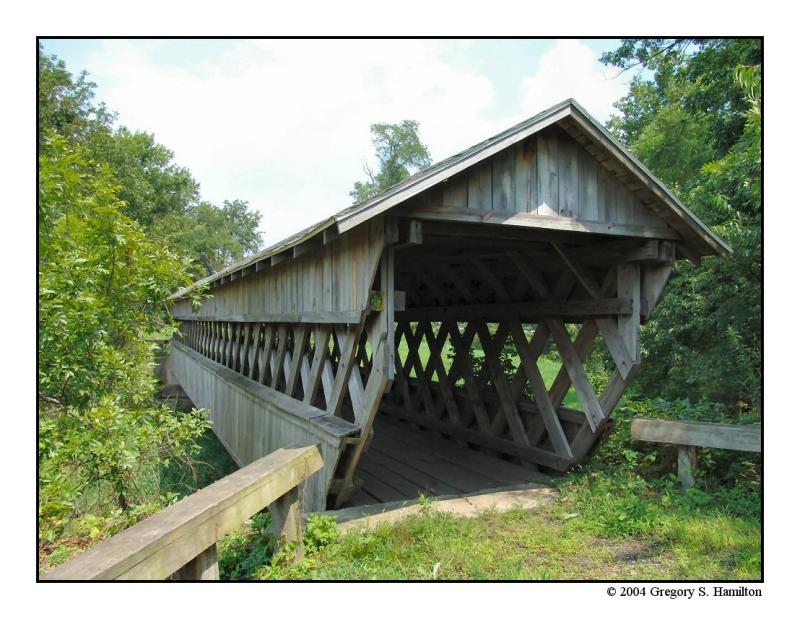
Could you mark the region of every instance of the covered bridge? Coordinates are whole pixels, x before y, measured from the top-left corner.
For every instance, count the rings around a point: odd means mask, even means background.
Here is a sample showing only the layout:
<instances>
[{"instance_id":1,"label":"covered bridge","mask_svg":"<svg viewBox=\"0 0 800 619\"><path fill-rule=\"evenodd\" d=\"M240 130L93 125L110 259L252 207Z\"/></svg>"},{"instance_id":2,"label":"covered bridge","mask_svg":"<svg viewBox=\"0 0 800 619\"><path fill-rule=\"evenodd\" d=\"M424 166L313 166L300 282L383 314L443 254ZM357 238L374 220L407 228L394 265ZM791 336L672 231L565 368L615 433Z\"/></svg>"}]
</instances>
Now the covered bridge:
<instances>
[{"instance_id":1,"label":"covered bridge","mask_svg":"<svg viewBox=\"0 0 800 619\"><path fill-rule=\"evenodd\" d=\"M540 469L563 471L588 456L640 363L639 326L649 318L677 259L729 253L729 248L574 100L568 100L421 172L379 194L193 285L209 287L200 309L194 312L186 290L176 293L173 314L181 324L181 336L173 340L165 368L170 381L180 384L195 405L209 409L217 436L241 466L290 443L319 443L325 465L305 488L307 510L341 506L349 500L381 499L416 481L402 466L443 458L451 474L519 479ZM600 389L588 376L583 362L594 346L605 346L616 368ZM560 358L561 368L548 386L536 361L546 351ZM420 465L413 469L436 490L436 476ZM571 386L580 405L563 404ZM381 440L384 427L387 437L373 456L368 452ZM442 493L458 482L440 483Z\"/></svg>"}]
</instances>

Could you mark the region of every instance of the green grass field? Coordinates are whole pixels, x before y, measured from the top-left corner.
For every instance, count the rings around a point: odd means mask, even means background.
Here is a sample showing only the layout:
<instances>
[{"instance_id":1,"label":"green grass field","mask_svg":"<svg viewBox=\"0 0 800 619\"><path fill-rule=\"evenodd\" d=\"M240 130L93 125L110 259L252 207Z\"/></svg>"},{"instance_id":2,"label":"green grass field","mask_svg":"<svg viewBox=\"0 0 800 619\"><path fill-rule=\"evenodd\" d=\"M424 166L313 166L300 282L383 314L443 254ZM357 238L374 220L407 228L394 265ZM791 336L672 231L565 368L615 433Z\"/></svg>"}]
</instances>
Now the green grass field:
<instances>
[{"instance_id":1,"label":"green grass field","mask_svg":"<svg viewBox=\"0 0 800 619\"><path fill-rule=\"evenodd\" d=\"M475 518L460 517L425 506L420 513L393 524L382 524L373 529L337 535L334 524L312 518L306 533L306 558L295 566L285 563L281 554L272 557L263 541L265 532L246 528L225 540L220 549L224 577L238 579L411 580L488 580L624 579L729 580L761 578L760 518L730 510L730 498L722 495L682 494L677 487L656 491L640 478L625 474L602 478L588 474L575 474L560 480L561 499L538 508L505 512L488 511Z\"/></svg>"}]
</instances>

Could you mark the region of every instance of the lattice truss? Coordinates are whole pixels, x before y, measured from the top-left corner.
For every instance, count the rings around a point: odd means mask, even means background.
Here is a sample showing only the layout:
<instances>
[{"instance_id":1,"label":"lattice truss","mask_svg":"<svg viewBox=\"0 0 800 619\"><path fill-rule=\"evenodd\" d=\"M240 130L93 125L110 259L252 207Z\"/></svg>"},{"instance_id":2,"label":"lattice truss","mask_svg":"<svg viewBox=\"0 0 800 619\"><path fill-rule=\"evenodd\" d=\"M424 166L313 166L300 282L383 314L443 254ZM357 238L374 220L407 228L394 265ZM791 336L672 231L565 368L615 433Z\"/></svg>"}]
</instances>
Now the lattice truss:
<instances>
[{"instance_id":1,"label":"lattice truss","mask_svg":"<svg viewBox=\"0 0 800 619\"><path fill-rule=\"evenodd\" d=\"M358 324L291 324L279 323L188 320L181 324L182 343L208 358L261 384L317 409L322 414L332 414L360 426L369 413L368 398L375 398L369 379L372 373L373 351L383 346L379 331L371 324L377 319L373 316ZM371 341L370 335L377 336L379 341Z\"/></svg>"},{"instance_id":2,"label":"lattice truss","mask_svg":"<svg viewBox=\"0 0 800 619\"><path fill-rule=\"evenodd\" d=\"M407 290L407 310L398 312L394 336L396 373L391 391L382 403L382 410L467 443L561 471L586 456L639 365L639 317L653 305L671 270L671 261L664 260L657 245L646 255L656 260L616 262L619 253L568 249L552 242L550 253L528 254L515 250L482 254L417 253L404 262L406 273L398 272L398 284ZM593 349L604 351L613 365L613 372L593 385L583 364ZM562 365L551 385L546 385L537 362L549 350L559 358ZM572 386L581 408L564 406L564 400Z\"/></svg>"},{"instance_id":3,"label":"lattice truss","mask_svg":"<svg viewBox=\"0 0 800 619\"><path fill-rule=\"evenodd\" d=\"M305 416L333 415L352 424L352 438L347 438L329 489L336 505L341 505L358 484L353 482L360 455L368 448L373 418L378 409L434 430L470 446L557 470L565 470L588 455L640 363L639 326L651 311L671 271L675 248L662 241L619 241L596 246L569 247L554 243L530 252L511 248L483 253L470 250L443 251L441 247L418 247L395 255L395 271L386 266L375 287L385 276L389 290L403 290L405 302L395 308L393 330L388 325L391 315L381 311L365 312L359 324L274 323L238 321L183 320L181 330L183 343L212 360L302 404ZM614 368L601 384L586 373L585 362L594 348L604 351ZM542 355L556 356L562 364L554 380L547 386L538 365ZM581 406L573 408L563 404L572 387Z\"/></svg>"}]
</instances>

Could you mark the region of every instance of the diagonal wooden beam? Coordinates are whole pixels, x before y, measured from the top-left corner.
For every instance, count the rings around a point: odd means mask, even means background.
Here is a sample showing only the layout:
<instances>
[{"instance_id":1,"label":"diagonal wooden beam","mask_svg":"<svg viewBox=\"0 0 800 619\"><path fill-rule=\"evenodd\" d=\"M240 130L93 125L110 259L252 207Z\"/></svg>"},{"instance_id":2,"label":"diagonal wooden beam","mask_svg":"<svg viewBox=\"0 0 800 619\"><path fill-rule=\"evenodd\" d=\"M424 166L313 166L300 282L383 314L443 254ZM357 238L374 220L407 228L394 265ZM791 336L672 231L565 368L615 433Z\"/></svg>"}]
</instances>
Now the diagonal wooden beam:
<instances>
[{"instance_id":1,"label":"diagonal wooden beam","mask_svg":"<svg viewBox=\"0 0 800 619\"><path fill-rule=\"evenodd\" d=\"M270 385L272 389L276 389L283 367L283 359L287 349L288 341L288 326L284 324L279 326L278 331L278 340L277 347L271 356L272 366L272 376Z\"/></svg>"},{"instance_id":2,"label":"diagonal wooden beam","mask_svg":"<svg viewBox=\"0 0 800 619\"><path fill-rule=\"evenodd\" d=\"M598 424L602 421L604 414L587 376L581 360L566 329L562 320L553 318L547 318L546 323L555 342L565 367L583 407L592 430L596 430Z\"/></svg>"},{"instance_id":3,"label":"diagonal wooden beam","mask_svg":"<svg viewBox=\"0 0 800 619\"><path fill-rule=\"evenodd\" d=\"M429 342L432 340L436 343L430 347L430 352L429 365L433 363L433 370L437 373L439 386L445 406L446 410L451 422L457 425L462 425L462 421L449 378L441 358L441 352L448 333L447 329L441 324L438 335L434 336L431 324L426 322L425 331L425 335Z\"/></svg>"},{"instance_id":4,"label":"diagonal wooden beam","mask_svg":"<svg viewBox=\"0 0 800 619\"><path fill-rule=\"evenodd\" d=\"M363 322L358 325L354 325L346 331L344 327L336 327L335 332L340 353L335 379L332 387L330 399L327 404L327 412L341 417L340 407L346 390L349 385L349 381L355 358L358 344L363 326Z\"/></svg>"},{"instance_id":5,"label":"diagonal wooden beam","mask_svg":"<svg viewBox=\"0 0 800 619\"><path fill-rule=\"evenodd\" d=\"M570 258L569 254L560 243L550 242L556 252L569 269L592 298L602 298L601 292L593 278L580 264Z\"/></svg>"},{"instance_id":6,"label":"diagonal wooden beam","mask_svg":"<svg viewBox=\"0 0 800 619\"><path fill-rule=\"evenodd\" d=\"M555 452L560 455L571 459L573 454L555 410L552 405L544 382L538 367L538 355L534 356L531 351L531 347L518 320L510 318L509 325L511 334L520 357L521 364L524 368L532 388L534 397L544 424L546 428Z\"/></svg>"},{"instance_id":7,"label":"diagonal wooden beam","mask_svg":"<svg viewBox=\"0 0 800 619\"><path fill-rule=\"evenodd\" d=\"M430 291L438 303L443 304L447 304L448 300L446 295L439 284L434 280L428 272L420 270L417 275L424 284Z\"/></svg>"},{"instance_id":8,"label":"diagonal wooden beam","mask_svg":"<svg viewBox=\"0 0 800 619\"><path fill-rule=\"evenodd\" d=\"M244 323L244 331L242 339L242 343L240 349L239 368L239 372L246 376L249 374L249 363L250 355L249 355L251 344L251 332L253 325L250 323Z\"/></svg>"},{"instance_id":9,"label":"diagonal wooden beam","mask_svg":"<svg viewBox=\"0 0 800 619\"><path fill-rule=\"evenodd\" d=\"M257 366L256 362L258 355L258 348L260 344L261 334L263 326L260 322L254 325L251 336L252 340L249 353L249 378L255 380L257 377L256 370L257 372Z\"/></svg>"},{"instance_id":10,"label":"diagonal wooden beam","mask_svg":"<svg viewBox=\"0 0 800 619\"><path fill-rule=\"evenodd\" d=\"M627 378L633 368L635 362L631 357L619 334L617 321L608 317L596 317L594 320L598 326L608 349L615 363L617 369L623 378Z\"/></svg>"},{"instance_id":11,"label":"diagonal wooden beam","mask_svg":"<svg viewBox=\"0 0 800 619\"><path fill-rule=\"evenodd\" d=\"M286 387L286 394L293 398L297 387L299 377L301 372L302 363L310 336L310 330L308 325L303 324L296 327L294 334L294 344L291 359L291 364L287 374Z\"/></svg>"},{"instance_id":12,"label":"diagonal wooden beam","mask_svg":"<svg viewBox=\"0 0 800 619\"><path fill-rule=\"evenodd\" d=\"M454 286L462 296L467 304L475 303L475 298L472 292L458 273L445 262L437 262L436 266Z\"/></svg>"},{"instance_id":13,"label":"diagonal wooden beam","mask_svg":"<svg viewBox=\"0 0 800 619\"><path fill-rule=\"evenodd\" d=\"M322 372L323 362L329 353L328 343L332 328L332 326L327 324L323 324L316 329L314 336L314 354L309 373L308 388L305 390L303 402L310 405L316 398L322 378Z\"/></svg>"},{"instance_id":14,"label":"diagonal wooden beam","mask_svg":"<svg viewBox=\"0 0 800 619\"><path fill-rule=\"evenodd\" d=\"M480 323L478 327L477 332L485 353L485 361L492 376L492 380L499 398L501 407L514 441L525 446L530 446L528 435L520 418L517 406L511 395L506 377L500 365L499 358L499 353L485 323ZM500 333L500 325L497 332ZM503 331L503 336L507 332Z\"/></svg>"},{"instance_id":15,"label":"diagonal wooden beam","mask_svg":"<svg viewBox=\"0 0 800 619\"><path fill-rule=\"evenodd\" d=\"M542 276L528 264L520 253L515 250L507 250L506 254L511 260L534 291L541 298L546 299L550 297L550 291L549 287Z\"/></svg>"},{"instance_id":16,"label":"diagonal wooden beam","mask_svg":"<svg viewBox=\"0 0 800 619\"><path fill-rule=\"evenodd\" d=\"M370 428L373 420L389 381L386 375L386 368L388 356L386 350L387 343L384 333L373 352L373 364L365 389L365 394L361 407L354 411L355 424L365 428ZM339 508L349 495L354 473L366 444L365 436L354 445L340 477L341 483L334 499L334 508Z\"/></svg>"},{"instance_id":17,"label":"diagonal wooden beam","mask_svg":"<svg viewBox=\"0 0 800 619\"><path fill-rule=\"evenodd\" d=\"M486 282L492 287L498 299L502 302L510 302L510 297L507 291L498 278L486 265L481 259L475 256L471 256L470 259L472 263Z\"/></svg>"},{"instance_id":18,"label":"diagonal wooden beam","mask_svg":"<svg viewBox=\"0 0 800 619\"><path fill-rule=\"evenodd\" d=\"M455 353L454 364L459 366L461 375L464 380L465 389L475 417L482 432L489 432L491 428L491 423L478 387L476 383L469 355L470 346L477 327L472 323L468 324L463 335L461 335L455 322L443 323L442 328L449 328L451 341Z\"/></svg>"},{"instance_id":19,"label":"diagonal wooden beam","mask_svg":"<svg viewBox=\"0 0 800 619\"><path fill-rule=\"evenodd\" d=\"M598 327L593 321L587 320L580 329L574 341L574 346L580 360L583 362L589 353L598 333ZM566 368L563 364L559 371L549 390L550 398L554 408L559 408L562 404L564 399L572 384Z\"/></svg>"},{"instance_id":20,"label":"diagonal wooden beam","mask_svg":"<svg viewBox=\"0 0 800 619\"><path fill-rule=\"evenodd\" d=\"M274 334L274 326L271 324L267 324L264 331L263 345L261 347L259 361L259 383L263 384L267 384L267 381L270 376L268 370Z\"/></svg>"},{"instance_id":21,"label":"diagonal wooden beam","mask_svg":"<svg viewBox=\"0 0 800 619\"><path fill-rule=\"evenodd\" d=\"M419 355L419 348L424 330L419 322L416 331L412 332L409 323L403 323L403 328L408 348L408 352L407 363L411 365L414 369L418 379L416 392L413 398L414 406L418 405L419 401L421 400L427 414L431 417L436 417L436 411L430 391L430 387L425 377L425 368L423 368Z\"/></svg>"}]
</instances>

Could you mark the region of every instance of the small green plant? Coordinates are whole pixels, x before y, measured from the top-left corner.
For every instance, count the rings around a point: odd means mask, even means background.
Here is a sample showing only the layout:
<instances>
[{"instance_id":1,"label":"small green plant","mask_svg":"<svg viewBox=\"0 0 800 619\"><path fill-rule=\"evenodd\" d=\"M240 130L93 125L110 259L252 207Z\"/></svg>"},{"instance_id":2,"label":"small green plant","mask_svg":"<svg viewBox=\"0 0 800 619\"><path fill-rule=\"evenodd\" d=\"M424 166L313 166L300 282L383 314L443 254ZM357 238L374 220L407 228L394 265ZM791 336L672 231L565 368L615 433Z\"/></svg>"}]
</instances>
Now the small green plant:
<instances>
[{"instance_id":1,"label":"small green plant","mask_svg":"<svg viewBox=\"0 0 800 619\"><path fill-rule=\"evenodd\" d=\"M319 514L313 514L309 516L303 535L306 552L314 552L335 542L339 537L339 531L335 519L330 516Z\"/></svg>"},{"instance_id":2,"label":"small green plant","mask_svg":"<svg viewBox=\"0 0 800 619\"><path fill-rule=\"evenodd\" d=\"M272 562L276 541L274 535L270 532L271 514L266 509L253 516L249 523L233 534L221 539L219 556L220 578L226 580L247 580L252 578L254 573L259 567Z\"/></svg>"}]
</instances>

